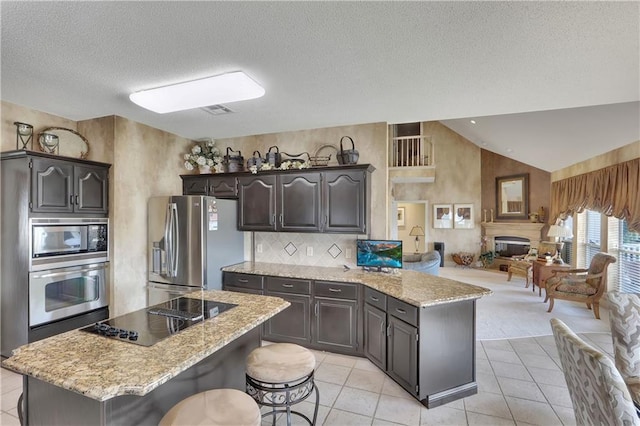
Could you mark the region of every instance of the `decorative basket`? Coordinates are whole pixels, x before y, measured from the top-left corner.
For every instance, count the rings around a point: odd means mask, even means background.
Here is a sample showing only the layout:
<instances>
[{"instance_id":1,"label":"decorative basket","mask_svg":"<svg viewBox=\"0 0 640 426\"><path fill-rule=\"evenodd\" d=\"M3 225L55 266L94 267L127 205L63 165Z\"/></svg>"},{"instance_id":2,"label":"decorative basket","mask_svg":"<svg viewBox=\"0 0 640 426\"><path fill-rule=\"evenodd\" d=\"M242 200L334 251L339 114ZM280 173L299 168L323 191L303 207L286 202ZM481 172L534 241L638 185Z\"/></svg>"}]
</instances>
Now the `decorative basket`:
<instances>
[{"instance_id":1,"label":"decorative basket","mask_svg":"<svg viewBox=\"0 0 640 426\"><path fill-rule=\"evenodd\" d=\"M312 167L326 167L331 159L331 153L327 156L323 156L319 155L322 150L326 148L331 148L337 152L338 152L337 148L333 145L328 144L320 147L316 152L314 156L309 156L309 160Z\"/></svg>"},{"instance_id":2,"label":"decorative basket","mask_svg":"<svg viewBox=\"0 0 640 426\"><path fill-rule=\"evenodd\" d=\"M227 147L227 154L223 158L224 171L230 173L235 172L239 172L243 171L244 167L244 159L240 151L237 151L237 155L232 155L233 152L230 147Z\"/></svg>"},{"instance_id":3,"label":"decorative basket","mask_svg":"<svg viewBox=\"0 0 640 426\"><path fill-rule=\"evenodd\" d=\"M257 151L257 150L253 152L252 157L247 160L247 168L249 168L253 166L255 166L259 168L263 163L264 162L259 151Z\"/></svg>"},{"instance_id":4,"label":"decorative basket","mask_svg":"<svg viewBox=\"0 0 640 426\"><path fill-rule=\"evenodd\" d=\"M270 147L265 155L265 161L270 164L273 168L277 168L280 167L282 160L281 155L277 146L273 146L271 147ZM273 148L275 148L275 152L271 152Z\"/></svg>"},{"instance_id":5,"label":"decorative basket","mask_svg":"<svg viewBox=\"0 0 640 426\"><path fill-rule=\"evenodd\" d=\"M287 156L289 158L284 158L283 161L289 161L293 163L298 163L302 164L308 161L310 161L310 157L308 153L307 152L303 152L299 154L290 154L283 152L282 154ZM307 158L302 158L306 155Z\"/></svg>"},{"instance_id":6,"label":"decorative basket","mask_svg":"<svg viewBox=\"0 0 640 426\"><path fill-rule=\"evenodd\" d=\"M462 266L470 266L473 262L475 255L472 253L458 252L460 253L454 253L453 252L452 257L455 263Z\"/></svg>"},{"instance_id":7,"label":"decorative basket","mask_svg":"<svg viewBox=\"0 0 640 426\"><path fill-rule=\"evenodd\" d=\"M353 139L349 136L343 136L340 140L340 150L337 155L338 163L342 165L346 165L357 164L359 157L359 152L355 148ZM343 149L343 140L346 138L351 141L352 147L351 149Z\"/></svg>"}]
</instances>

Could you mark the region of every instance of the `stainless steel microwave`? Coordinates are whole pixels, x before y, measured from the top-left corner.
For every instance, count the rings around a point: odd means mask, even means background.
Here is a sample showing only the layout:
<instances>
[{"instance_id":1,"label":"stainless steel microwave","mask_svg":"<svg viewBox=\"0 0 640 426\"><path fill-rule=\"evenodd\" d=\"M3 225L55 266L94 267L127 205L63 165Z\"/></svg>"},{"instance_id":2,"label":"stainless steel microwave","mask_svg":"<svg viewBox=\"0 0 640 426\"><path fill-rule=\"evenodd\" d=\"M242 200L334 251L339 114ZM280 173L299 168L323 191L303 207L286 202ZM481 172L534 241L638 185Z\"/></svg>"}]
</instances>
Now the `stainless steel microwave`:
<instances>
[{"instance_id":1,"label":"stainless steel microwave","mask_svg":"<svg viewBox=\"0 0 640 426\"><path fill-rule=\"evenodd\" d=\"M108 224L108 218L30 218L30 249L31 271L71 266L108 261L108 253L109 249L108 238L109 233Z\"/></svg>"}]
</instances>

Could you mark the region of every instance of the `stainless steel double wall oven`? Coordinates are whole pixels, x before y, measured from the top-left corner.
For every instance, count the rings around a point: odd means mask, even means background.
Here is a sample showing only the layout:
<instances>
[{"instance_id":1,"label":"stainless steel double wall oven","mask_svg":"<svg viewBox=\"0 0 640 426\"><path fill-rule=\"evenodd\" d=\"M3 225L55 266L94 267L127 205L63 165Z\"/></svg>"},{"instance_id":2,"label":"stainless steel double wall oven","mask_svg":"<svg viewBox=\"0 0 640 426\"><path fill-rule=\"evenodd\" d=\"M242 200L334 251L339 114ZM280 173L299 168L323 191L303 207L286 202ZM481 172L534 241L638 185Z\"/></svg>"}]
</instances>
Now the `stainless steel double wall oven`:
<instances>
[{"instance_id":1,"label":"stainless steel double wall oven","mask_svg":"<svg viewBox=\"0 0 640 426\"><path fill-rule=\"evenodd\" d=\"M109 260L109 164L33 151L7 151L0 153L0 251L0 350L2 357L9 357L14 349L22 345L108 318Z\"/></svg>"},{"instance_id":2,"label":"stainless steel double wall oven","mask_svg":"<svg viewBox=\"0 0 640 426\"><path fill-rule=\"evenodd\" d=\"M108 306L108 223L108 218L31 218L30 223L29 296L29 324L31 328L104 308Z\"/></svg>"}]
</instances>

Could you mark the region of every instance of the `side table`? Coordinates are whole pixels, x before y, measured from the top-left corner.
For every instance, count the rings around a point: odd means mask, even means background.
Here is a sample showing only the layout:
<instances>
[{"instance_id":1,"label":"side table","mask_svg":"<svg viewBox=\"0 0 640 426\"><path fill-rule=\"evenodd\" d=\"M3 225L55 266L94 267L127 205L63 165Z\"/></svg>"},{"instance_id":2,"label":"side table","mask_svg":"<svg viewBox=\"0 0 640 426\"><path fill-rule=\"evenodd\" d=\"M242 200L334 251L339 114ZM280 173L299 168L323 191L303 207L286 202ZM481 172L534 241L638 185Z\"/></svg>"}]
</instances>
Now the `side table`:
<instances>
[{"instance_id":1,"label":"side table","mask_svg":"<svg viewBox=\"0 0 640 426\"><path fill-rule=\"evenodd\" d=\"M552 275L554 270L565 268L569 268L572 266L568 264L560 264L548 263L544 261L535 260L533 263L533 281L532 289L535 293L536 284L539 289L539 296L541 296L541 291L545 284L546 279Z\"/></svg>"}]
</instances>

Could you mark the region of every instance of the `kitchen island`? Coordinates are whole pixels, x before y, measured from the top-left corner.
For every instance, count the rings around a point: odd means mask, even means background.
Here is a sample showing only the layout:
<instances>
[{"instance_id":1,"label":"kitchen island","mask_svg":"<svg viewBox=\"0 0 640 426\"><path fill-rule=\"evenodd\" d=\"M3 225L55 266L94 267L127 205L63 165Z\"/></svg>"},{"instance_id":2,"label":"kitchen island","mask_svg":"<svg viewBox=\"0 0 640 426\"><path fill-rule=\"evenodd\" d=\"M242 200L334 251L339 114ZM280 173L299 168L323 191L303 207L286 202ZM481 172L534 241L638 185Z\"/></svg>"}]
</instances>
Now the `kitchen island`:
<instances>
[{"instance_id":1,"label":"kitchen island","mask_svg":"<svg viewBox=\"0 0 640 426\"><path fill-rule=\"evenodd\" d=\"M245 390L245 360L250 351L261 344L260 325L271 317L288 307L289 303L279 298L250 295L221 291L192 292L188 297L233 304L237 306L212 318L196 324L151 346L146 347L78 330L71 331L20 347L3 363L4 367L24 375L23 393L25 405L26 425L77 425L157 424L163 415L175 404L186 397L205 390L224 387Z\"/></svg>"},{"instance_id":2,"label":"kitchen island","mask_svg":"<svg viewBox=\"0 0 640 426\"><path fill-rule=\"evenodd\" d=\"M277 296L290 302L291 306L265 323L263 339L272 341L296 343L314 349L366 357L423 404L430 408L477 393L475 362L475 337L476 299L493 293L489 289L411 270L394 270L388 273L343 268L244 262L224 268L224 288L229 290Z\"/></svg>"}]
</instances>

